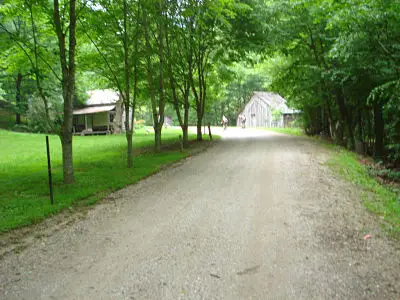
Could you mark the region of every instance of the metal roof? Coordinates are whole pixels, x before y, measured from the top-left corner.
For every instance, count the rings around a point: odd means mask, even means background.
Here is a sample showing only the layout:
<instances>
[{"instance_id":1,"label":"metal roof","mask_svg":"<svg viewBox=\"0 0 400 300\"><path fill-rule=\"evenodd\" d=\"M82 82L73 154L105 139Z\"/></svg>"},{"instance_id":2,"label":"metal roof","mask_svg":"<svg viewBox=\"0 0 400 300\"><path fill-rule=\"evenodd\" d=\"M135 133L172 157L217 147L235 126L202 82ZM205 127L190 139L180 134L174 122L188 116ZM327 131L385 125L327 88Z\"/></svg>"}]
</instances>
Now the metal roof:
<instances>
[{"instance_id":1,"label":"metal roof","mask_svg":"<svg viewBox=\"0 0 400 300\"><path fill-rule=\"evenodd\" d=\"M113 110L115 107L115 105L109 105L105 106L89 107L88 107L80 109L77 109L73 111L73 115L80 115L89 114L93 114L101 112L105 112Z\"/></svg>"}]
</instances>

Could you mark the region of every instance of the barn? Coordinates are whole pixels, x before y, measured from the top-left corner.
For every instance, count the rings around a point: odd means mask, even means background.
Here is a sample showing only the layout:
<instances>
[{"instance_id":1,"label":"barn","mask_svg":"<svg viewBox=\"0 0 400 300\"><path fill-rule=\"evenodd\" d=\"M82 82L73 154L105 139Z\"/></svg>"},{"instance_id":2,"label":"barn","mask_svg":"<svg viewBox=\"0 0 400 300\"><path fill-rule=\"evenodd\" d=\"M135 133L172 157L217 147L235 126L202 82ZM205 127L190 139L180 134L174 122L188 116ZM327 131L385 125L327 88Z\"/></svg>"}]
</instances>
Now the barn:
<instances>
[{"instance_id":1,"label":"barn","mask_svg":"<svg viewBox=\"0 0 400 300\"><path fill-rule=\"evenodd\" d=\"M254 92L249 101L243 110L239 115L237 119L237 126L241 126L239 116L243 114L246 118L246 127L284 127L284 116L298 114L298 111L293 110L288 108L286 104L286 100L277 93L269 92Z\"/></svg>"}]
</instances>

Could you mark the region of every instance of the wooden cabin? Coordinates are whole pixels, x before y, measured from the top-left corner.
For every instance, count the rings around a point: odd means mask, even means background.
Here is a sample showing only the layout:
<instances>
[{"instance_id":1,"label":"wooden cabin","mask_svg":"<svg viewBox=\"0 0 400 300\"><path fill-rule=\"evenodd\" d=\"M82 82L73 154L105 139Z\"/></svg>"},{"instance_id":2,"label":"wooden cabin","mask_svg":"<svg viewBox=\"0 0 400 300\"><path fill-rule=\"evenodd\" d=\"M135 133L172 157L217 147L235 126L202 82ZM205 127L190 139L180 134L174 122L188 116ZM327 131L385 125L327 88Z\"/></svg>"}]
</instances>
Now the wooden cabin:
<instances>
[{"instance_id":1,"label":"wooden cabin","mask_svg":"<svg viewBox=\"0 0 400 300\"><path fill-rule=\"evenodd\" d=\"M284 115L289 115L293 113L298 113L298 112L288 108L286 104L286 100L277 93L267 92L254 92L249 101L243 110L239 115L237 119L237 126L241 126L239 116L243 114L246 118L246 127L284 127Z\"/></svg>"},{"instance_id":2,"label":"wooden cabin","mask_svg":"<svg viewBox=\"0 0 400 300\"><path fill-rule=\"evenodd\" d=\"M119 133L125 130L124 121L125 120L124 107L118 93L111 90L93 90L95 91L88 91L89 97L84 107L80 108L74 109L73 114L73 130L74 134L86 135Z\"/></svg>"}]
</instances>

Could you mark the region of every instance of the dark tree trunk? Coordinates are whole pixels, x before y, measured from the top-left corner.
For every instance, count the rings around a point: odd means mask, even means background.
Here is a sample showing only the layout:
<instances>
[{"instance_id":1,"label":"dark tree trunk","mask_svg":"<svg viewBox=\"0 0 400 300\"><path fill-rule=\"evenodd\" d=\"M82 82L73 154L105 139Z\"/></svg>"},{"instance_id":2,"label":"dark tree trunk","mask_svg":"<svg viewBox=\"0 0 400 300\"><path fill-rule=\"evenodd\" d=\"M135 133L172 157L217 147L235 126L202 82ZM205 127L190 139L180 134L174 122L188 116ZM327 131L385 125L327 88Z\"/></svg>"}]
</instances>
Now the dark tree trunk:
<instances>
[{"instance_id":1,"label":"dark tree trunk","mask_svg":"<svg viewBox=\"0 0 400 300\"><path fill-rule=\"evenodd\" d=\"M330 103L330 100L326 97L326 101L327 116L328 114L327 118L328 132L328 136L333 139L334 137L333 126L332 119L332 115Z\"/></svg>"},{"instance_id":2,"label":"dark tree trunk","mask_svg":"<svg viewBox=\"0 0 400 300\"><path fill-rule=\"evenodd\" d=\"M375 158L382 158L384 154L384 125L382 111L382 107L379 102L374 104L374 108L375 138L375 152L374 154Z\"/></svg>"},{"instance_id":3,"label":"dark tree trunk","mask_svg":"<svg viewBox=\"0 0 400 300\"><path fill-rule=\"evenodd\" d=\"M357 122L357 133L356 131L357 137L355 141L355 149L358 154L366 155L365 154L365 146L363 133L362 124L362 111L358 110L357 110L356 114Z\"/></svg>"},{"instance_id":4,"label":"dark tree trunk","mask_svg":"<svg viewBox=\"0 0 400 300\"><path fill-rule=\"evenodd\" d=\"M21 85L23 77L21 73L18 73L16 81L16 124L21 124Z\"/></svg>"},{"instance_id":5,"label":"dark tree trunk","mask_svg":"<svg viewBox=\"0 0 400 300\"><path fill-rule=\"evenodd\" d=\"M198 117L197 124L197 141L201 141L203 140L202 135L202 118L200 117Z\"/></svg>"},{"instance_id":6,"label":"dark tree trunk","mask_svg":"<svg viewBox=\"0 0 400 300\"><path fill-rule=\"evenodd\" d=\"M184 113L184 123L182 128L183 134L183 146L184 148L188 148L189 144L188 130L189 116L189 103L188 96L186 100L185 98Z\"/></svg>"},{"instance_id":7,"label":"dark tree trunk","mask_svg":"<svg viewBox=\"0 0 400 300\"><path fill-rule=\"evenodd\" d=\"M61 135L60 137L62 146L63 169L64 184L65 183L69 184L74 182L74 177L73 162L72 139L72 135L70 136Z\"/></svg>"},{"instance_id":8,"label":"dark tree trunk","mask_svg":"<svg viewBox=\"0 0 400 300\"><path fill-rule=\"evenodd\" d=\"M133 133L131 130L127 130L126 132L127 146L127 167L130 168L133 166Z\"/></svg>"},{"instance_id":9,"label":"dark tree trunk","mask_svg":"<svg viewBox=\"0 0 400 300\"><path fill-rule=\"evenodd\" d=\"M351 117L348 113L345 103L345 101L343 93L341 89L337 89L336 92L336 100L338 105L341 118L341 123L344 124L344 125L347 130L347 136L348 140L347 142L348 146L352 151L354 148L354 137L351 119Z\"/></svg>"},{"instance_id":10,"label":"dark tree trunk","mask_svg":"<svg viewBox=\"0 0 400 300\"><path fill-rule=\"evenodd\" d=\"M155 152L157 153L161 152L161 140L162 126L154 126L155 136Z\"/></svg>"},{"instance_id":11,"label":"dark tree trunk","mask_svg":"<svg viewBox=\"0 0 400 300\"><path fill-rule=\"evenodd\" d=\"M124 104L125 110L125 129L127 144L127 167L132 169L133 163L133 148L132 144L133 128L130 127L130 111L131 107L130 94L130 79L131 75L130 71L129 50L128 45L129 41L128 36L128 20L127 22L128 10L127 1L125 0L123 2L123 26L124 30L123 37L124 61L124 68L125 90L123 97Z\"/></svg>"},{"instance_id":12,"label":"dark tree trunk","mask_svg":"<svg viewBox=\"0 0 400 300\"><path fill-rule=\"evenodd\" d=\"M184 148L188 148L189 146L188 131L188 126L184 126L186 125L182 126L183 138L183 146Z\"/></svg>"}]
</instances>

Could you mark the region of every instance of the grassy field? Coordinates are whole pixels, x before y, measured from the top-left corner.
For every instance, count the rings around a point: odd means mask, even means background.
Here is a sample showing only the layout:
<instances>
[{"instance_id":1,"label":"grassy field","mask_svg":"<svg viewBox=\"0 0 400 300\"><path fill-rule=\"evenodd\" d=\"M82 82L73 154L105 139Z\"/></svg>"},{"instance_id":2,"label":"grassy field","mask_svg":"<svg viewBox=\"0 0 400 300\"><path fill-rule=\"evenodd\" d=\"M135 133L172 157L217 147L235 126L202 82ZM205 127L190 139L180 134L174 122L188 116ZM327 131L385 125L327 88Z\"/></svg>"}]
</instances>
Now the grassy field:
<instances>
[{"instance_id":1,"label":"grassy field","mask_svg":"<svg viewBox=\"0 0 400 300\"><path fill-rule=\"evenodd\" d=\"M58 136L50 136L51 152L54 181L54 189L55 205L51 205L49 198L45 141L45 135L18 133L0 130L0 231L6 231L13 228L31 224L72 205L87 205L93 203L114 191L156 172L161 166L188 156L188 152L168 151L159 154L151 153L138 154L140 148L153 146L153 134L146 134L144 130L137 132L134 138L134 150L136 154L134 160L134 168L130 169L126 168L126 140L124 135L74 137L73 152L76 183L72 185L63 185L62 178L61 144ZM172 129L163 130L163 143L172 143L178 140L179 131Z\"/></svg>"},{"instance_id":2,"label":"grassy field","mask_svg":"<svg viewBox=\"0 0 400 300\"><path fill-rule=\"evenodd\" d=\"M384 221L383 225L385 230L391 235L397 238L400 238L400 194L392 190L387 186L378 183L376 179L371 177L368 172L366 166L361 163L357 154L356 154L338 146L329 145L329 146L335 154L328 162L328 164L333 170L337 172L347 180L355 184L363 190L362 195L365 206L372 212L382 217Z\"/></svg>"},{"instance_id":3,"label":"grassy field","mask_svg":"<svg viewBox=\"0 0 400 300\"><path fill-rule=\"evenodd\" d=\"M300 128L262 128L262 129L279 133L288 134L290 135L301 136L305 135L303 130Z\"/></svg>"}]
</instances>

